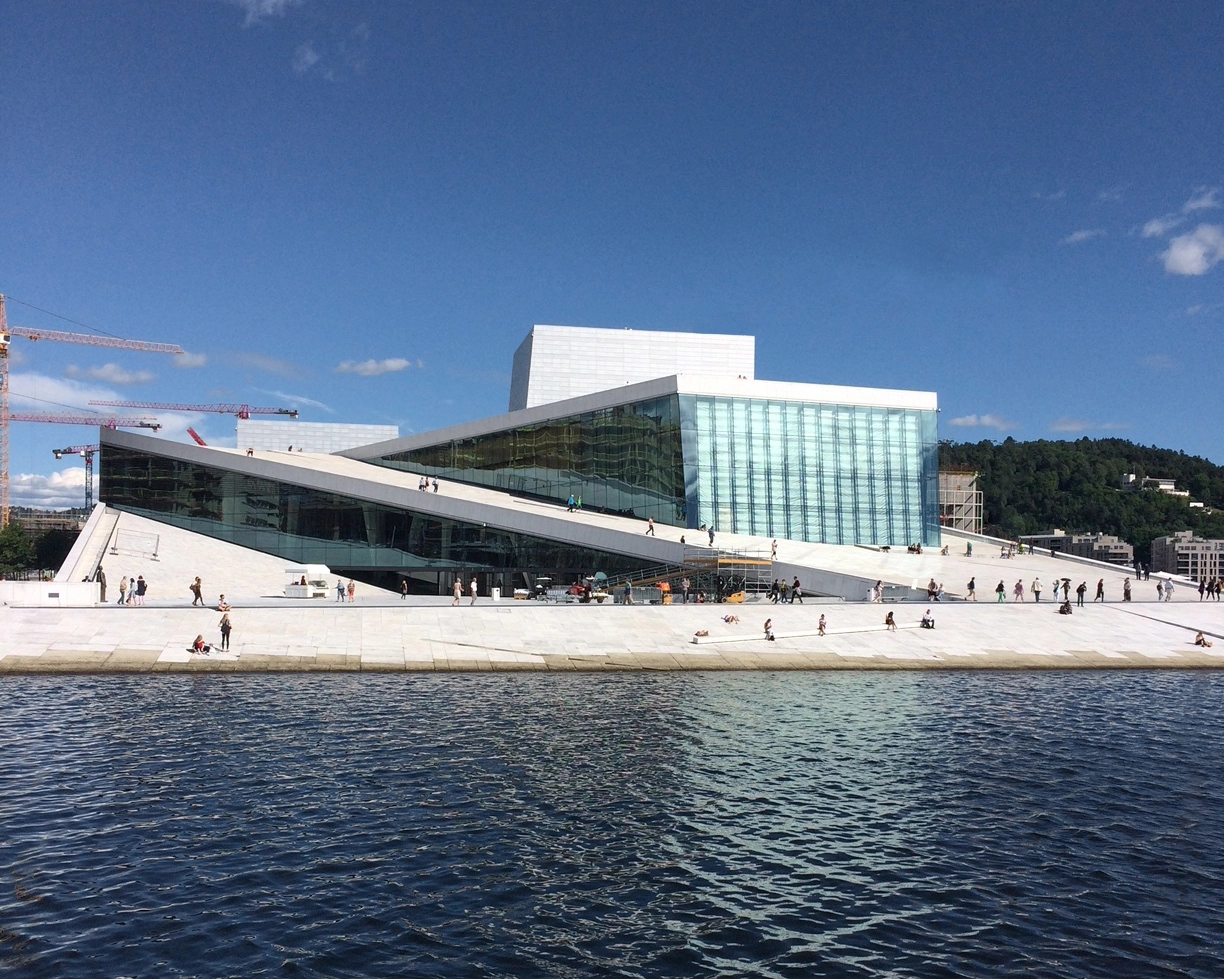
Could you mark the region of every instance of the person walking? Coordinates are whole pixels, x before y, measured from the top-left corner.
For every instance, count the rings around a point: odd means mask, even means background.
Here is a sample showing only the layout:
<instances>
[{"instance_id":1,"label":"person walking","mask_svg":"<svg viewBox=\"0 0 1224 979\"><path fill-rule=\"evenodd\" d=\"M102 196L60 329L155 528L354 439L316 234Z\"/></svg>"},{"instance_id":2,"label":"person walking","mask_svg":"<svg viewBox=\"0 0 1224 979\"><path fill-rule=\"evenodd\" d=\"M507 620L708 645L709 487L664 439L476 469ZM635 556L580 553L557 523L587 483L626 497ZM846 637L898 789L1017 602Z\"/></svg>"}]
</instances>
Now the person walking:
<instances>
[{"instance_id":1,"label":"person walking","mask_svg":"<svg viewBox=\"0 0 1224 979\"><path fill-rule=\"evenodd\" d=\"M439 483L436 474L432 479L432 490L434 494L438 493L439 487Z\"/></svg>"},{"instance_id":2,"label":"person walking","mask_svg":"<svg viewBox=\"0 0 1224 979\"><path fill-rule=\"evenodd\" d=\"M1170 602L1173 596L1174 588L1172 579L1165 582L1165 591L1164 602Z\"/></svg>"},{"instance_id":3,"label":"person walking","mask_svg":"<svg viewBox=\"0 0 1224 979\"><path fill-rule=\"evenodd\" d=\"M124 606L126 603L126 596L128 588L128 578L124 576L120 579L119 590L119 598L117 602L118 606Z\"/></svg>"},{"instance_id":4,"label":"person walking","mask_svg":"<svg viewBox=\"0 0 1224 979\"><path fill-rule=\"evenodd\" d=\"M646 535L655 536L655 528L654 524L653 517L648 517L646 533Z\"/></svg>"},{"instance_id":5,"label":"person walking","mask_svg":"<svg viewBox=\"0 0 1224 979\"><path fill-rule=\"evenodd\" d=\"M1024 602L1024 587L1021 580L1017 580L1013 588L1013 601Z\"/></svg>"},{"instance_id":6,"label":"person walking","mask_svg":"<svg viewBox=\"0 0 1224 979\"><path fill-rule=\"evenodd\" d=\"M348 601L352 604L355 600L355 594L356 588L354 579L350 579L347 586Z\"/></svg>"},{"instance_id":7,"label":"person walking","mask_svg":"<svg viewBox=\"0 0 1224 979\"><path fill-rule=\"evenodd\" d=\"M681 590L683 598L683 604L688 604L689 598L689 594L691 586L690 580L687 576L681 579Z\"/></svg>"},{"instance_id":8,"label":"person walking","mask_svg":"<svg viewBox=\"0 0 1224 979\"><path fill-rule=\"evenodd\" d=\"M1087 590L1087 586L1086 582L1082 582L1076 587L1077 601L1077 607L1084 607L1084 597Z\"/></svg>"},{"instance_id":9,"label":"person walking","mask_svg":"<svg viewBox=\"0 0 1224 979\"><path fill-rule=\"evenodd\" d=\"M220 649L224 651L230 649L230 637L232 629L232 624L228 612L225 612L222 617L219 624L221 639Z\"/></svg>"},{"instance_id":10,"label":"person walking","mask_svg":"<svg viewBox=\"0 0 1224 979\"><path fill-rule=\"evenodd\" d=\"M459 606L461 600L463 589L462 582L457 576L453 583L452 591L453 595L452 606Z\"/></svg>"},{"instance_id":11,"label":"person walking","mask_svg":"<svg viewBox=\"0 0 1224 979\"><path fill-rule=\"evenodd\" d=\"M469 604L474 606L476 604L478 589L477 579L474 575L469 583L470 600Z\"/></svg>"},{"instance_id":12,"label":"person walking","mask_svg":"<svg viewBox=\"0 0 1224 979\"><path fill-rule=\"evenodd\" d=\"M633 605L632 588L630 583L626 582L623 592L623 604L627 606Z\"/></svg>"},{"instance_id":13,"label":"person walking","mask_svg":"<svg viewBox=\"0 0 1224 979\"><path fill-rule=\"evenodd\" d=\"M818 621L818 635L823 637L826 633L826 616L822 613Z\"/></svg>"},{"instance_id":14,"label":"person walking","mask_svg":"<svg viewBox=\"0 0 1224 979\"><path fill-rule=\"evenodd\" d=\"M1156 587L1157 595L1157 601L1159 602L1163 601L1164 593L1163 581L1159 579Z\"/></svg>"},{"instance_id":15,"label":"person walking","mask_svg":"<svg viewBox=\"0 0 1224 979\"><path fill-rule=\"evenodd\" d=\"M799 578L796 576L793 581L791 588L790 600L790 604L794 603L797 598L800 604L803 604L802 589Z\"/></svg>"},{"instance_id":16,"label":"person walking","mask_svg":"<svg viewBox=\"0 0 1224 979\"><path fill-rule=\"evenodd\" d=\"M1031 590L1033 594L1035 603L1039 603L1042 587L1039 577L1034 579L1031 585Z\"/></svg>"},{"instance_id":17,"label":"person walking","mask_svg":"<svg viewBox=\"0 0 1224 979\"><path fill-rule=\"evenodd\" d=\"M136 584L135 593L136 599L135 603L140 606L145 605L145 598L147 591L147 583L143 576L139 574Z\"/></svg>"},{"instance_id":18,"label":"person walking","mask_svg":"<svg viewBox=\"0 0 1224 979\"><path fill-rule=\"evenodd\" d=\"M967 589L967 599L976 602L976 581L975 576L972 576L966 587Z\"/></svg>"},{"instance_id":19,"label":"person walking","mask_svg":"<svg viewBox=\"0 0 1224 979\"><path fill-rule=\"evenodd\" d=\"M715 530L712 524L708 529L708 536L709 546L713 547L715 538Z\"/></svg>"},{"instance_id":20,"label":"person walking","mask_svg":"<svg viewBox=\"0 0 1224 979\"><path fill-rule=\"evenodd\" d=\"M1098 601L1104 603L1105 599L1104 592L1104 583L1103 579L1099 579L1096 588L1096 592L1094 598L1094 603Z\"/></svg>"},{"instance_id":21,"label":"person walking","mask_svg":"<svg viewBox=\"0 0 1224 979\"><path fill-rule=\"evenodd\" d=\"M194 606L198 605L202 606L205 604L202 597L202 583L201 579L198 575L191 584L190 589L194 597L192 604Z\"/></svg>"},{"instance_id":22,"label":"person walking","mask_svg":"<svg viewBox=\"0 0 1224 979\"><path fill-rule=\"evenodd\" d=\"M1123 588L1123 602L1131 602L1131 582L1129 577L1124 579Z\"/></svg>"},{"instance_id":23,"label":"person walking","mask_svg":"<svg viewBox=\"0 0 1224 979\"><path fill-rule=\"evenodd\" d=\"M344 601L345 591L343 581L338 578L336 584L336 601L341 603Z\"/></svg>"},{"instance_id":24,"label":"person walking","mask_svg":"<svg viewBox=\"0 0 1224 979\"><path fill-rule=\"evenodd\" d=\"M1006 588L1004 583L1001 579L996 587L995 591L997 596L997 603L1001 603L1005 602L1006 592Z\"/></svg>"},{"instance_id":25,"label":"person walking","mask_svg":"<svg viewBox=\"0 0 1224 979\"><path fill-rule=\"evenodd\" d=\"M405 600L408 594L408 584L406 578L401 578L400 586L401 600Z\"/></svg>"},{"instance_id":26,"label":"person walking","mask_svg":"<svg viewBox=\"0 0 1224 979\"><path fill-rule=\"evenodd\" d=\"M570 494L567 500L567 512L574 512L576 504L576 500L574 495Z\"/></svg>"},{"instance_id":27,"label":"person walking","mask_svg":"<svg viewBox=\"0 0 1224 979\"><path fill-rule=\"evenodd\" d=\"M777 556L777 540L773 539L771 542L771 560L776 560Z\"/></svg>"}]
</instances>

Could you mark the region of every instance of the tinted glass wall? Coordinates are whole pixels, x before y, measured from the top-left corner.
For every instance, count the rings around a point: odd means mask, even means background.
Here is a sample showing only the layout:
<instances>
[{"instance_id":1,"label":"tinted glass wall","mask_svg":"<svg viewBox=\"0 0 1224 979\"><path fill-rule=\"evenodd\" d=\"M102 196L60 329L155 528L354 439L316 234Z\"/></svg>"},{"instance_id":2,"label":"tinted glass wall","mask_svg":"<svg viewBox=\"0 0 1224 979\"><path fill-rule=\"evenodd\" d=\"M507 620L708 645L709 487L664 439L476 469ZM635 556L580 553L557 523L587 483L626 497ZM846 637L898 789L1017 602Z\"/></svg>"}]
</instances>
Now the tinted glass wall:
<instances>
[{"instance_id":1,"label":"tinted glass wall","mask_svg":"<svg viewBox=\"0 0 1224 979\"><path fill-rule=\"evenodd\" d=\"M279 555L294 563L323 563L334 569L410 572L419 571L477 573L508 572L503 579L489 579L507 589L524 585L523 575L548 574L567 582L599 570L611 576L640 566L634 559L469 523L445 519L282 482L265 479L107 445L100 464L100 498L111 506L267 553Z\"/></svg>"},{"instance_id":2,"label":"tinted glass wall","mask_svg":"<svg viewBox=\"0 0 1224 979\"><path fill-rule=\"evenodd\" d=\"M842 544L937 544L939 535L936 413L931 411L693 396L680 397L688 464L696 468L688 482L690 524L711 526L729 532Z\"/></svg>"},{"instance_id":3,"label":"tinted glass wall","mask_svg":"<svg viewBox=\"0 0 1224 979\"><path fill-rule=\"evenodd\" d=\"M494 433L389 455L375 461L386 466L562 502L572 495L582 498L583 507L656 520L664 523L684 525L686 519L684 477L678 398L672 396L551 420Z\"/></svg>"}]
</instances>

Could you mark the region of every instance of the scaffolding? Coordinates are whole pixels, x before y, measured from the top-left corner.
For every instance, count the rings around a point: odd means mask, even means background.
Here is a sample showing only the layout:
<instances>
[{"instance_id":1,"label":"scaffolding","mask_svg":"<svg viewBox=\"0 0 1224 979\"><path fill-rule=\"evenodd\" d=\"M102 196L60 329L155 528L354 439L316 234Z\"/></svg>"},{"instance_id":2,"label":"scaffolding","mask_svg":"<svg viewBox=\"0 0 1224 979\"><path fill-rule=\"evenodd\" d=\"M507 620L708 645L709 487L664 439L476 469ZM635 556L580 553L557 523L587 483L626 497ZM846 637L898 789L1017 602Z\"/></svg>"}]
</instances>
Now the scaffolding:
<instances>
[{"instance_id":1,"label":"scaffolding","mask_svg":"<svg viewBox=\"0 0 1224 979\"><path fill-rule=\"evenodd\" d=\"M978 534L983 532L983 495L976 483L979 474L975 471L939 471L939 517L941 527Z\"/></svg>"}]
</instances>

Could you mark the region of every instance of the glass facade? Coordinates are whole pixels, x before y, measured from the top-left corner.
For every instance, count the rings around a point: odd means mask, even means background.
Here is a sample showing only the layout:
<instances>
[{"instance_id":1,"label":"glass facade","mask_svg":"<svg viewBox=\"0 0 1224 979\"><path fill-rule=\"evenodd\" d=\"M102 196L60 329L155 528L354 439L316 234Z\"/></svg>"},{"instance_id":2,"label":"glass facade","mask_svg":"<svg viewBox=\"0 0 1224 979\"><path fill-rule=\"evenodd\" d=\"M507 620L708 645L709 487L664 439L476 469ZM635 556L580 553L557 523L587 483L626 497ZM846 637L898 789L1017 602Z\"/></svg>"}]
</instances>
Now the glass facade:
<instances>
[{"instance_id":1,"label":"glass facade","mask_svg":"<svg viewBox=\"0 0 1224 979\"><path fill-rule=\"evenodd\" d=\"M377 464L555 501L565 502L571 494L588 508L684 526L687 518L679 402L675 395L522 426L512 429L393 454L374 460Z\"/></svg>"},{"instance_id":2,"label":"glass facade","mask_svg":"<svg viewBox=\"0 0 1224 979\"><path fill-rule=\"evenodd\" d=\"M515 587L529 586L536 575L550 575L559 585L600 570L611 576L641 567L637 559L397 508L328 492L109 445L100 456L100 498L112 507L284 558L293 563L323 563L335 571L377 583L386 583L389 576L407 576L417 591L444 593L456 574L479 577L482 591L497 585L509 595Z\"/></svg>"},{"instance_id":3,"label":"glass facade","mask_svg":"<svg viewBox=\"0 0 1224 979\"><path fill-rule=\"evenodd\" d=\"M689 524L711 526L727 532L840 544L935 544L939 542L937 428L935 411L681 395L680 401L684 442L693 447L688 461L694 470L687 481Z\"/></svg>"},{"instance_id":4,"label":"glass facade","mask_svg":"<svg viewBox=\"0 0 1224 979\"><path fill-rule=\"evenodd\" d=\"M534 424L390 455L373 462L564 503L571 493L588 507L690 528L711 527L727 532L840 544L937 544L939 539L936 411L689 395L678 395Z\"/></svg>"}]
</instances>

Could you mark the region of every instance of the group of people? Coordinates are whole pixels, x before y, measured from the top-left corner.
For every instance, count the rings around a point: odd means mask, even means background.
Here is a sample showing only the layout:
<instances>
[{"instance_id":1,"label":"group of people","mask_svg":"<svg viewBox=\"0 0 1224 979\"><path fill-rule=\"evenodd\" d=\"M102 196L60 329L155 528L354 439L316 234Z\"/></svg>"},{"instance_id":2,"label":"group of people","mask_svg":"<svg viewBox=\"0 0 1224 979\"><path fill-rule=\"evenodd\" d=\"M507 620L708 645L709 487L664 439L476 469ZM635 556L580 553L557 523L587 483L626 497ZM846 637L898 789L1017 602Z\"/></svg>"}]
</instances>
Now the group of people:
<instances>
[{"instance_id":1,"label":"group of people","mask_svg":"<svg viewBox=\"0 0 1224 979\"><path fill-rule=\"evenodd\" d=\"M1199 582L1199 598L1201 602L1205 597L1210 600L1220 601L1221 592L1224 587L1224 579L1218 578L1211 580L1204 580Z\"/></svg>"},{"instance_id":2,"label":"group of people","mask_svg":"<svg viewBox=\"0 0 1224 979\"><path fill-rule=\"evenodd\" d=\"M350 579L346 586L341 578L337 578L335 589L337 602L344 602L347 594L348 603L353 603L355 599L356 586L354 580Z\"/></svg>"},{"instance_id":3,"label":"group of people","mask_svg":"<svg viewBox=\"0 0 1224 979\"><path fill-rule=\"evenodd\" d=\"M944 595L944 587L942 583L937 584L934 578L931 578L926 587L928 601L933 601L937 602L941 601ZM879 587L879 581L876 586Z\"/></svg>"},{"instance_id":4,"label":"group of people","mask_svg":"<svg viewBox=\"0 0 1224 979\"><path fill-rule=\"evenodd\" d=\"M580 495L576 497L574 494L570 494L567 501L567 512L573 512L582 509L582 500Z\"/></svg>"},{"instance_id":5,"label":"group of people","mask_svg":"<svg viewBox=\"0 0 1224 979\"><path fill-rule=\"evenodd\" d=\"M788 584L785 580L774 579L768 593L769 600L773 603L793 604L797 600L803 605L802 587L799 578L795 576L792 583Z\"/></svg>"},{"instance_id":6,"label":"group of people","mask_svg":"<svg viewBox=\"0 0 1224 979\"><path fill-rule=\"evenodd\" d=\"M428 476L421 475L418 485L418 490L423 491L428 491L431 487L431 482ZM432 491L437 494L439 486L436 475L432 480Z\"/></svg>"},{"instance_id":7,"label":"group of people","mask_svg":"<svg viewBox=\"0 0 1224 979\"><path fill-rule=\"evenodd\" d=\"M452 593L453 597L452 606L459 606L463 593L463 584L461 579L457 577L453 580L452 589ZM478 594L478 584L477 579L474 575L470 581L468 588L470 596L470 605L475 605Z\"/></svg>"},{"instance_id":8,"label":"group of people","mask_svg":"<svg viewBox=\"0 0 1224 979\"><path fill-rule=\"evenodd\" d=\"M142 574L134 578L122 577L119 584L119 597L116 604L121 606L144 605L146 596L148 592L148 585Z\"/></svg>"}]
</instances>

